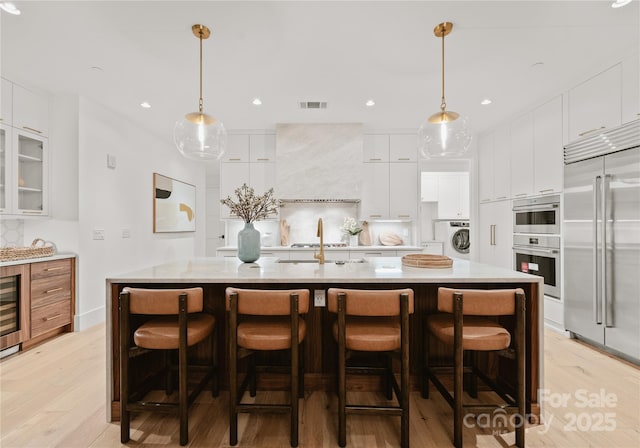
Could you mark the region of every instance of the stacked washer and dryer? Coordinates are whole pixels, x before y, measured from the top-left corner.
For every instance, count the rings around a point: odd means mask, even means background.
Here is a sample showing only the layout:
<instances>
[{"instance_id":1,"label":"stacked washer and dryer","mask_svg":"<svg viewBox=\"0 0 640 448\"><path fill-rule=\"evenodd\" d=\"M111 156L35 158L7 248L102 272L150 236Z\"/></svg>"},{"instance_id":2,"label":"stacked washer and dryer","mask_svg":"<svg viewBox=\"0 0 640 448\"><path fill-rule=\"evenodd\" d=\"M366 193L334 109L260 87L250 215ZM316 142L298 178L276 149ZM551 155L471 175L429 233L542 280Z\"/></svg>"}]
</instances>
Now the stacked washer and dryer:
<instances>
[{"instance_id":1,"label":"stacked washer and dryer","mask_svg":"<svg viewBox=\"0 0 640 448\"><path fill-rule=\"evenodd\" d=\"M445 256L464 259L469 259L470 240L469 227L469 220L448 220L446 221L436 221L434 227L434 234L435 240L443 241L443 252Z\"/></svg>"}]
</instances>

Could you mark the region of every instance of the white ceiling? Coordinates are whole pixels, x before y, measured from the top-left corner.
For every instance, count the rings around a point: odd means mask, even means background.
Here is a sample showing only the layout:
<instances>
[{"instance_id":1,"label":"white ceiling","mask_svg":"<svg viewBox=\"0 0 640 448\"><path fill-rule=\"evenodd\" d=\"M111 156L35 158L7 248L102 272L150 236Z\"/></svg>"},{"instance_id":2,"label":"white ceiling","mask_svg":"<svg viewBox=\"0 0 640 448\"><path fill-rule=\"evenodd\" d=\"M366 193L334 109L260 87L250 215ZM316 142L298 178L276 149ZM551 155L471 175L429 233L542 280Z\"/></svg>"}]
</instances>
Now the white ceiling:
<instances>
[{"instance_id":1,"label":"white ceiling","mask_svg":"<svg viewBox=\"0 0 640 448\"><path fill-rule=\"evenodd\" d=\"M13 1L23 11L21 16L1 15L1 74L10 80L57 94L79 94L103 104L170 140L175 120L198 107L198 40L191 34L191 24L202 23L212 28L212 37L204 42L204 111L219 118L229 130L272 129L280 122L362 122L368 130L416 129L425 118L438 110L440 102L440 40L433 35L433 27L444 20L454 22L454 30L445 40L446 70L446 96L448 108L468 116L474 131L482 131L563 91L625 57L638 52L640 37L639 1L614 10L610 0L586 1L387 1L322 2L113 1ZM308 100L329 102L326 110L300 110L297 103ZM263 99L261 108L250 104L254 96ZM377 102L373 109L363 105L370 97ZM491 106L479 105L486 96L494 100ZM152 103L150 111L140 108L141 101Z\"/></svg>"}]
</instances>

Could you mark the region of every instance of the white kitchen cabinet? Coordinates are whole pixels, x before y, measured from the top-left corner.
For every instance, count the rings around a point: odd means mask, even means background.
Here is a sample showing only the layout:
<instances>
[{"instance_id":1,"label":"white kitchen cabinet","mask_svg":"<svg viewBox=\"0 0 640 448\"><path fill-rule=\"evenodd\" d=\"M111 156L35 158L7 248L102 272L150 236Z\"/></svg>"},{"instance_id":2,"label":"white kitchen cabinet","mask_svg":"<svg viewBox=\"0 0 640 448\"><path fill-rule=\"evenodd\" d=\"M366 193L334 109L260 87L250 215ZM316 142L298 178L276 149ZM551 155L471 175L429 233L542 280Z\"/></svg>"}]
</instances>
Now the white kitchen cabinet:
<instances>
[{"instance_id":1,"label":"white kitchen cabinet","mask_svg":"<svg viewBox=\"0 0 640 448\"><path fill-rule=\"evenodd\" d=\"M389 135L385 134L365 134L363 137L363 162L389 162Z\"/></svg>"},{"instance_id":2,"label":"white kitchen cabinet","mask_svg":"<svg viewBox=\"0 0 640 448\"><path fill-rule=\"evenodd\" d=\"M494 140L494 133L487 133L479 136L478 141L478 199L480 203L488 202L494 199L494 166L493 162Z\"/></svg>"},{"instance_id":3,"label":"white kitchen cabinet","mask_svg":"<svg viewBox=\"0 0 640 448\"><path fill-rule=\"evenodd\" d=\"M257 195L261 195L271 188L275 188L275 183L276 179L275 172L275 163L249 163L249 180L248 185L252 187Z\"/></svg>"},{"instance_id":4,"label":"white kitchen cabinet","mask_svg":"<svg viewBox=\"0 0 640 448\"><path fill-rule=\"evenodd\" d=\"M249 135L243 134L228 134L226 148L224 154L222 155L221 162L229 162L240 163L249 162Z\"/></svg>"},{"instance_id":5,"label":"white kitchen cabinet","mask_svg":"<svg viewBox=\"0 0 640 448\"><path fill-rule=\"evenodd\" d=\"M14 84L12 89L13 97L12 126L17 129L30 132L42 136L48 136L48 117L49 113L48 104L48 98L16 84Z\"/></svg>"},{"instance_id":6,"label":"white kitchen cabinet","mask_svg":"<svg viewBox=\"0 0 640 448\"><path fill-rule=\"evenodd\" d=\"M563 170L564 166L563 155L563 123L562 96L558 96L533 111L533 119L534 129L533 156L534 194L544 194L561 192L563 187Z\"/></svg>"},{"instance_id":7,"label":"white kitchen cabinet","mask_svg":"<svg viewBox=\"0 0 640 448\"><path fill-rule=\"evenodd\" d=\"M438 180L438 173L434 172L421 172L421 183L420 187L421 193L421 202L438 202L439 193Z\"/></svg>"},{"instance_id":8,"label":"white kitchen cabinet","mask_svg":"<svg viewBox=\"0 0 640 448\"><path fill-rule=\"evenodd\" d=\"M511 125L511 161L512 169L510 170L511 186L511 195L515 198L528 196L533 194L533 148L534 144L533 131L533 114L529 112L515 119ZM503 173L496 173L496 178L502 174Z\"/></svg>"},{"instance_id":9,"label":"white kitchen cabinet","mask_svg":"<svg viewBox=\"0 0 640 448\"><path fill-rule=\"evenodd\" d=\"M275 163L276 159L276 138L275 134L257 134L249 136L249 146L250 162L255 163L259 163L270 162Z\"/></svg>"},{"instance_id":10,"label":"white kitchen cabinet","mask_svg":"<svg viewBox=\"0 0 640 448\"><path fill-rule=\"evenodd\" d=\"M438 186L438 219L469 219L469 174L465 172L437 172Z\"/></svg>"},{"instance_id":11,"label":"white kitchen cabinet","mask_svg":"<svg viewBox=\"0 0 640 448\"><path fill-rule=\"evenodd\" d=\"M422 253L424 254L439 255L443 255L443 242L439 241L429 241L431 242L426 242L422 243L422 248L423 246Z\"/></svg>"},{"instance_id":12,"label":"white kitchen cabinet","mask_svg":"<svg viewBox=\"0 0 640 448\"><path fill-rule=\"evenodd\" d=\"M622 64L618 64L602 72L568 91L568 143L605 129L622 125L622 89L621 85L622 79Z\"/></svg>"},{"instance_id":13,"label":"white kitchen cabinet","mask_svg":"<svg viewBox=\"0 0 640 448\"><path fill-rule=\"evenodd\" d=\"M12 90L12 86L13 86L11 82L2 78L0 81L0 123L9 126L13 125L12 124L13 94Z\"/></svg>"},{"instance_id":14,"label":"white kitchen cabinet","mask_svg":"<svg viewBox=\"0 0 640 448\"><path fill-rule=\"evenodd\" d=\"M513 231L511 201L496 201L479 205L479 225L476 235L479 258L480 262L509 269L513 269L512 254L512 239Z\"/></svg>"},{"instance_id":15,"label":"white kitchen cabinet","mask_svg":"<svg viewBox=\"0 0 640 448\"><path fill-rule=\"evenodd\" d=\"M417 134L391 134L389 142L389 162L417 162L417 153L418 141Z\"/></svg>"},{"instance_id":16,"label":"white kitchen cabinet","mask_svg":"<svg viewBox=\"0 0 640 448\"><path fill-rule=\"evenodd\" d=\"M393 162L389 164L389 218L394 219L417 219L417 211L418 174L417 163L399 163Z\"/></svg>"},{"instance_id":17,"label":"white kitchen cabinet","mask_svg":"<svg viewBox=\"0 0 640 448\"><path fill-rule=\"evenodd\" d=\"M11 140L12 136L11 127L0 124L0 213L8 213L12 208L12 198L10 185L12 185L11 174L12 174L11 153L8 151L12 144Z\"/></svg>"},{"instance_id":18,"label":"white kitchen cabinet","mask_svg":"<svg viewBox=\"0 0 640 448\"><path fill-rule=\"evenodd\" d=\"M360 207L360 216L362 220L381 219L386 219L389 215L389 206L390 190L389 186L390 172L389 163L364 163L362 173L363 177L361 202Z\"/></svg>"},{"instance_id":19,"label":"white kitchen cabinet","mask_svg":"<svg viewBox=\"0 0 640 448\"><path fill-rule=\"evenodd\" d=\"M245 183L250 186L250 170L248 162L238 162L234 163L220 163L220 198L225 199L230 196L234 201L238 201L235 195L235 189L240 187ZM221 219L228 218L235 218L236 216L231 214L229 207L228 207L220 203L220 215Z\"/></svg>"},{"instance_id":20,"label":"white kitchen cabinet","mask_svg":"<svg viewBox=\"0 0 640 448\"><path fill-rule=\"evenodd\" d=\"M622 62L622 123L627 123L636 120L640 118L640 58L638 54L627 59Z\"/></svg>"},{"instance_id":21,"label":"white kitchen cabinet","mask_svg":"<svg viewBox=\"0 0 640 448\"><path fill-rule=\"evenodd\" d=\"M512 149L512 145L510 133L510 129L506 126L496 130L494 133L493 167L494 165L493 178L494 183L493 194L493 199L498 200L508 199L512 195L511 186L511 176L512 170L517 168L512 159L511 153Z\"/></svg>"},{"instance_id":22,"label":"white kitchen cabinet","mask_svg":"<svg viewBox=\"0 0 640 448\"><path fill-rule=\"evenodd\" d=\"M358 259L380 257L391 257L396 256L396 250L369 249L371 250L349 250L350 255L350 259Z\"/></svg>"}]
</instances>

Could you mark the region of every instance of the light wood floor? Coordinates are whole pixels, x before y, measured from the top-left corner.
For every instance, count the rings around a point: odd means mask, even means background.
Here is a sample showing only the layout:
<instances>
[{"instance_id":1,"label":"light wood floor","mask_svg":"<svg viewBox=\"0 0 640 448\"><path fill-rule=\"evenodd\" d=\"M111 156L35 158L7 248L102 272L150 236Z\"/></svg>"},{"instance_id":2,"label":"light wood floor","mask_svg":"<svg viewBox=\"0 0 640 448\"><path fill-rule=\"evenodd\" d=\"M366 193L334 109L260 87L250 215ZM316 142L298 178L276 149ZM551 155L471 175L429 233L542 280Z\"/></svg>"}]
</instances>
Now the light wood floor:
<instances>
[{"instance_id":1,"label":"light wood floor","mask_svg":"<svg viewBox=\"0 0 640 448\"><path fill-rule=\"evenodd\" d=\"M119 424L106 423L105 350L104 324L82 332L63 335L37 348L0 361L0 444L3 448L18 447L119 447ZM549 398L545 405L545 424L527 428L527 447L640 447L640 372L636 367L618 361L547 329L545 333L545 364L544 387ZM417 392L411 394L411 443L413 447L451 447L451 409L434 390L431 400L423 400ZM300 447L337 447L337 401L334 395L321 392L308 393L301 403ZM223 393L215 400L206 392L201 395L190 411L190 447L228 447L227 393ZM239 447L289 447L287 415L242 416L239 420ZM395 418L348 416L348 447L399 447L399 420ZM178 447L178 421L170 416L139 414L133 418L130 446L151 447ZM513 432L494 437L489 429L465 429L465 446L503 448L514 443ZM374 402L380 398L374 393L360 393L356 399ZM261 392L258 397L266 401L279 399L278 393ZM563 406L561 394L566 394Z\"/></svg>"}]
</instances>

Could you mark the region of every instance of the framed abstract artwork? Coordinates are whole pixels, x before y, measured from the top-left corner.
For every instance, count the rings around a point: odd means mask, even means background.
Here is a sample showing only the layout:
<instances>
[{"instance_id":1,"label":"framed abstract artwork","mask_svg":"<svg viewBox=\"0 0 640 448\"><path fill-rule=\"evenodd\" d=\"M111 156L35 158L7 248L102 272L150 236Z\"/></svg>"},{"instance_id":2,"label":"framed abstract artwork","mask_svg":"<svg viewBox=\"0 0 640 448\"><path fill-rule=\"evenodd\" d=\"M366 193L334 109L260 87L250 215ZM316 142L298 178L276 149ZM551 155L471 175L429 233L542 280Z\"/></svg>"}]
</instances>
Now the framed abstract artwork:
<instances>
[{"instance_id":1,"label":"framed abstract artwork","mask_svg":"<svg viewBox=\"0 0 640 448\"><path fill-rule=\"evenodd\" d=\"M153 233L178 232L195 232L196 206L196 189L194 185L188 184L157 173L153 173L153 186L154 190L153 213Z\"/></svg>"}]
</instances>

